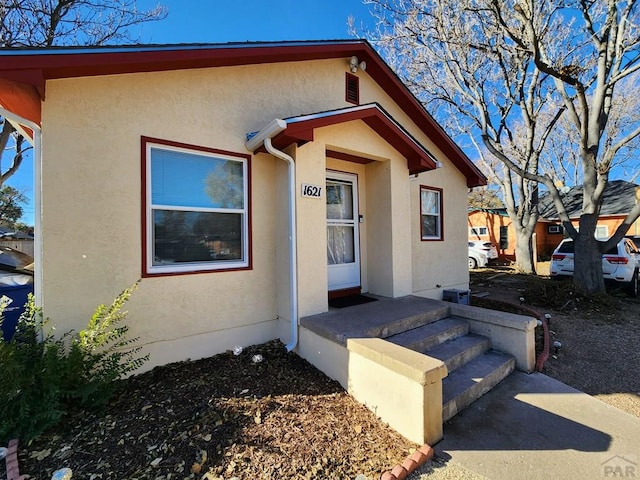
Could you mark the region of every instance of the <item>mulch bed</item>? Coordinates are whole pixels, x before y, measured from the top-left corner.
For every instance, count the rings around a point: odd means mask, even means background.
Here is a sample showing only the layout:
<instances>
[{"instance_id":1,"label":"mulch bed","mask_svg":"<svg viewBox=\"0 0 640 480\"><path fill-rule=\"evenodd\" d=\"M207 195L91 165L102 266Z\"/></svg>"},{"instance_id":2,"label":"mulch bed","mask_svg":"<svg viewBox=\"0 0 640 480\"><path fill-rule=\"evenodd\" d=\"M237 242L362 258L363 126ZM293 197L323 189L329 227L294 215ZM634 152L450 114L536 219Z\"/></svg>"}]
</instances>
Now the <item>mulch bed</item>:
<instances>
[{"instance_id":1,"label":"mulch bed","mask_svg":"<svg viewBox=\"0 0 640 480\"><path fill-rule=\"evenodd\" d=\"M19 446L20 473L33 479L48 480L55 470L65 467L72 468L73 478L92 480L159 479L353 479L360 473L374 480L418 448L379 421L373 413L350 397L340 386L295 354L286 352L281 342L272 342L247 348L237 356L232 351L201 360L175 363L126 379L104 413L74 412L58 427L28 445Z\"/></svg>"}]
</instances>

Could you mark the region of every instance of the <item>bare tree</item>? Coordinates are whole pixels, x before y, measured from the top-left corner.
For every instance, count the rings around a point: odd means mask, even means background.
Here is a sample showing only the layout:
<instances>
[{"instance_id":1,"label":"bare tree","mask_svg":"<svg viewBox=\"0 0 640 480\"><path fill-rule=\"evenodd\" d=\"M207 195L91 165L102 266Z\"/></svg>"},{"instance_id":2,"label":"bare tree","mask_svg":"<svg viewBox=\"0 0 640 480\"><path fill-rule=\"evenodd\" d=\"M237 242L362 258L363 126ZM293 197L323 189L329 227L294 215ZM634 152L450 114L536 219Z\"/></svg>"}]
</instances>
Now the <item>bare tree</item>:
<instances>
[{"instance_id":1,"label":"bare tree","mask_svg":"<svg viewBox=\"0 0 640 480\"><path fill-rule=\"evenodd\" d=\"M542 156L541 170L545 176L551 177L558 188L580 186L583 182L582 158L580 153L579 142L580 136L575 124L569 116L565 115L559 120L549 138L547 146ZM612 104L605 136L602 143L603 155L609 155L605 152L612 149L640 120L640 111L637 92L640 88L640 78L633 77L617 85L615 96L612 100ZM626 142L612 157L611 169L616 168L621 172L618 176L633 182L640 173L640 167L637 157L640 146L640 135Z\"/></svg>"},{"instance_id":2,"label":"bare tree","mask_svg":"<svg viewBox=\"0 0 640 480\"><path fill-rule=\"evenodd\" d=\"M598 241L594 235L604 192L611 169L619 157L640 134L640 120L619 114L617 122L613 120L616 102L623 82L633 78L640 68L640 17L637 0L572 0L539 2L535 0L489 0L490 10L508 38L518 47L532 56L536 68L551 78L568 116L575 128L581 167L583 186L582 212L578 230L571 224L552 176L535 174L522 169L513 162L508 166L525 178L543 183L549 191L564 228L575 241L575 259L574 284L588 292L604 291L601 258L602 252L616 244L640 215L640 202L635 206L612 236L606 241ZM569 35L558 35L562 28L569 29Z\"/></svg>"},{"instance_id":3,"label":"bare tree","mask_svg":"<svg viewBox=\"0 0 640 480\"><path fill-rule=\"evenodd\" d=\"M133 28L147 22L164 19L167 14L166 8L159 5L146 11L138 10L136 0L1 0L0 5L0 48L21 47L44 47L78 45L101 45L111 43L135 43L137 38L133 33ZM7 157L6 167L0 163L0 186L20 167L26 151L30 149L20 134L10 122L0 116L0 161Z\"/></svg>"},{"instance_id":4,"label":"bare tree","mask_svg":"<svg viewBox=\"0 0 640 480\"><path fill-rule=\"evenodd\" d=\"M627 115L615 107L629 101L637 109L637 94L626 98L622 93L622 83L635 80L640 64L640 17L636 0L394 0L366 0L375 5L380 28L375 39L390 59L399 58L396 67L426 102L442 108L445 115L458 114L469 121L467 132L474 139L479 137L483 146L513 172L512 185L517 193L521 217L519 238L526 238L527 227L537 215L536 207L538 190L535 184L543 184L551 197L565 229L576 242L574 283L587 292L604 291L601 253L619 241L640 214L640 203L633 209L610 239L601 243L594 236L604 190L612 168L630 153L640 134L638 115ZM583 204L578 230L571 224L559 194L560 179L569 175L583 183ZM572 146L578 160L574 169L567 165L568 152L548 152L549 135L564 116L570 124L571 137L564 147ZM509 208L509 191L505 189L505 202ZM562 146L555 138L554 147ZM443 113L436 111L439 120Z\"/></svg>"},{"instance_id":5,"label":"bare tree","mask_svg":"<svg viewBox=\"0 0 640 480\"><path fill-rule=\"evenodd\" d=\"M128 44L137 42L138 37L134 35L132 28L147 22L164 19L167 14L167 9L160 5L146 11L139 10L136 0L4 0L0 5L0 47L50 47L56 45L81 45Z\"/></svg>"},{"instance_id":6,"label":"bare tree","mask_svg":"<svg viewBox=\"0 0 640 480\"><path fill-rule=\"evenodd\" d=\"M532 53L522 48L506 36L502 26L489 9L483 7L477 0L365 0L374 6L374 14L378 20L378 30L368 34L391 64L439 121L456 137L465 136L477 150L480 162L491 181L500 185L505 206L516 232L516 264L523 272L533 272L534 266L531 241L538 218L538 186L535 180L540 172L540 157L550 132L562 113L551 93L548 76L537 67ZM503 166L507 164L517 165L520 170L529 174L531 178L516 174ZM496 166L496 159L504 163Z\"/></svg>"},{"instance_id":7,"label":"bare tree","mask_svg":"<svg viewBox=\"0 0 640 480\"><path fill-rule=\"evenodd\" d=\"M505 208L497 190L489 185L476 188L471 191L468 196L468 205L470 208L493 209L498 209Z\"/></svg>"}]
</instances>

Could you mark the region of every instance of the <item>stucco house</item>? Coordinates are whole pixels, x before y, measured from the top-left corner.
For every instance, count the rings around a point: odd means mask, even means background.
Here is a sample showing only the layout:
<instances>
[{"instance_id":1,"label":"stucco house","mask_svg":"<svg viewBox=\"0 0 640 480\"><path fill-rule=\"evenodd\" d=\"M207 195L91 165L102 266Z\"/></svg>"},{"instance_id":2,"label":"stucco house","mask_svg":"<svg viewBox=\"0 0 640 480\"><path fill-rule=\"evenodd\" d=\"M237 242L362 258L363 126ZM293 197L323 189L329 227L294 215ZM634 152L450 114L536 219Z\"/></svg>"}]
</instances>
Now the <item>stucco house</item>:
<instances>
[{"instance_id":1,"label":"stucco house","mask_svg":"<svg viewBox=\"0 0 640 480\"><path fill-rule=\"evenodd\" d=\"M516 239L515 228L505 208L490 208L470 207L468 211L468 240L488 241L495 245L500 260L515 261ZM534 237L538 258L548 256L555 246L563 239L562 228L548 228L548 224L556 224L539 217L535 228Z\"/></svg>"},{"instance_id":2,"label":"stucco house","mask_svg":"<svg viewBox=\"0 0 640 480\"><path fill-rule=\"evenodd\" d=\"M36 181L36 298L59 331L82 328L94 309L140 279L139 288L127 305L127 324L151 357L146 367L209 356L242 345L255 344L277 338L361 396L369 398L357 382L398 377L406 393L387 404L391 417L407 411L407 380L416 388L419 407L430 421L407 417L394 426L411 438L437 440L441 435L443 362L375 338L368 342L330 342L317 331L330 324L328 298L362 292L388 301L357 317L370 337L372 319L388 308L392 315L420 302L445 317L452 312L442 299L444 290L467 290L469 281L466 257L467 190L487 181L365 40L340 41L8 50L0 52L0 112L34 142ZM532 351L521 349L520 368L531 370ZM516 328L526 332L530 348L532 323L524 321ZM507 351L518 342L507 341L502 349ZM344 316L331 318L344 328ZM386 336L398 330L379 328Z\"/></svg>"},{"instance_id":3,"label":"stucco house","mask_svg":"<svg viewBox=\"0 0 640 480\"><path fill-rule=\"evenodd\" d=\"M133 330L153 353L150 365L220 352L237 343L257 342L278 337L278 324L290 319L288 162L265 150L264 139L295 161L294 217L297 252L298 313L300 317L327 311L328 294L347 289L394 297L413 294L440 299L444 288L466 288L468 279L463 253L458 262L453 252L464 249L465 194L468 188L485 183L485 179L365 41L295 43L17 50L2 52L0 102L4 108L36 124L41 141L39 226L42 254L39 274L41 305L59 328L79 328L94 307L142 277L140 288L128 306Z\"/></svg>"}]
</instances>

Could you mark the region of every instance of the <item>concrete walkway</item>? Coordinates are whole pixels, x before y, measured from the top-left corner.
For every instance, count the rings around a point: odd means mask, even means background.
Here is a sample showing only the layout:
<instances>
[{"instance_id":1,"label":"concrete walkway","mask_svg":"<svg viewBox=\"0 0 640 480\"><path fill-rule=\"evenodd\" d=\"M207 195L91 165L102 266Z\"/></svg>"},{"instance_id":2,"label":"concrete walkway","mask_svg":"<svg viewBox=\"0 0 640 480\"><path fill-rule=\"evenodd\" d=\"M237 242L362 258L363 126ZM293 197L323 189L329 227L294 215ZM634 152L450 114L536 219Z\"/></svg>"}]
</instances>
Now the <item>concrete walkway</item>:
<instances>
[{"instance_id":1,"label":"concrete walkway","mask_svg":"<svg viewBox=\"0 0 640 480\"><path fill-rule=\"evenodd\" d=\"M439 461L429 463L418 472L411 474L410 479L466 478L473 479L485 477L491 480L520 480L631 478L640 478L640 419L608 405L586 394L539 373L528 375L517 371L444 426L444 439L434 446Z\"/></svg>"}]
</instances>

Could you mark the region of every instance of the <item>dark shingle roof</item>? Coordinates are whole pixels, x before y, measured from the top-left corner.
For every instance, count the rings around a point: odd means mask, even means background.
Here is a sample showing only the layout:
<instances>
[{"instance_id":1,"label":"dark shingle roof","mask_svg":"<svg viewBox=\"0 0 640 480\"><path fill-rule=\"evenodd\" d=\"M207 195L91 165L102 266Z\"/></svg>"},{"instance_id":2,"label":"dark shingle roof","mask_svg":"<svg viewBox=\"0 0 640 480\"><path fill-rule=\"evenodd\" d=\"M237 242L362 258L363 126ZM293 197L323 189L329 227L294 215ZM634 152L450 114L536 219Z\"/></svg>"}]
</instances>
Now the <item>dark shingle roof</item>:
<instances>
[{"instance_id":1,"label":"dark shingle roof","mask_svg":"<svg viewBox=\"0 0 640 480\"><path fill-rule=\"evenodd\" d=\"M505 207L499 208L490 208L472 207L468 207L468 213L478 212L482 212L497 215L499 216L508 217L507 209Z\"/></svg>"},{"instance_id":2,"label":"dark shingle roof","mask_svg":"<svg viewBox=\"0 0 640 480\"><path fill-rule=\"evenodd\" d=\"M636 184L622 180L614 180L608 182L604 192L600 214L600 216L621 215L627 215L636 203L636 191L640 186ZM570 218L578 218L582 212L582 202L583 194L582 185L571 188L567 193L562 195L563 202ZM558 218L556 210L550 195L547 193L539 199L539 211L541 217L549 220Z\"/></svg>"}]
</instances>

